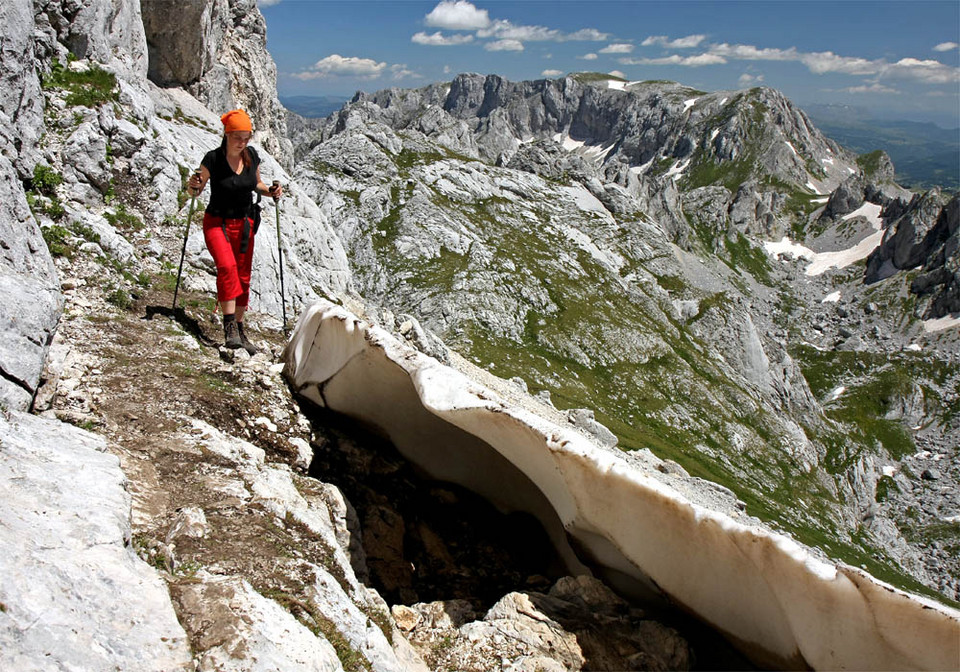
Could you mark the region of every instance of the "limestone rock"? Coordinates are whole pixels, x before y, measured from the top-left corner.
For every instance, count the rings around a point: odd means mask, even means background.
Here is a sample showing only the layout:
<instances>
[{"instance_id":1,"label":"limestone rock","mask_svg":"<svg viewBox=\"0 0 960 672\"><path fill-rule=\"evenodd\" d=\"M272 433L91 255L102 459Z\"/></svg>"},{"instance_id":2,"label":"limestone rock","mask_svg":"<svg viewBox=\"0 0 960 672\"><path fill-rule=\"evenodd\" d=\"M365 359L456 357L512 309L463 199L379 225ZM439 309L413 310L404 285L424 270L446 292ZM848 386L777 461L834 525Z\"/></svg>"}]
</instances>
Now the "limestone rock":
<instances>
[{"instance_id":1,"label":"limestone rock","mask_svg":"<svg viewBox=\"0 0 960 672\"><path fill-rule=\"evenodd\" d=\"M179 614L188 630L198 633L194 647L202 652L199 658L199 671L265 672L292 669L316 672L333 672L342 668L335 649L326 639L316 636L277 602L258 593L245 581L228 577L219 577L203 574L196 582L178 586L173 594L179 605Z\"/></svg>"},{"instance_id":2,"label":"limestone rock","mask_svg":"<svg viewBox=\"0 0 960 672\"><path fill-rule=\"evenodd\" d=\"M168 670L184 669L191 657L186 637L175 615L165 586L153 569L137 558L130 547L130 499L117 458L106 454L102 438L59 422L11 412L9 418L0 416L0 484L6 501L0 515L0 613L0 667L7 669L36 669L42 665L60 668Z\"/></svg>"}]
</instances>

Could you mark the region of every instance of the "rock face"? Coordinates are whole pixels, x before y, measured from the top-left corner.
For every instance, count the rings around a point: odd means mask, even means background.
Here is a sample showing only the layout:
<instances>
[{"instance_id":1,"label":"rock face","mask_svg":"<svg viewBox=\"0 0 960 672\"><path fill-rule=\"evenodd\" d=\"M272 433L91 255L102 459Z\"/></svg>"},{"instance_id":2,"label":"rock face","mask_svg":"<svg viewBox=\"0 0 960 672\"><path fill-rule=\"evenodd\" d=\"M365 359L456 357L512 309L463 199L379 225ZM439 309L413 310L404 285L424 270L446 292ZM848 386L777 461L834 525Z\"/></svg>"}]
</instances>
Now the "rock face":
<instances>
[{"instance_id":1,"label":"rock face","mask_svg":"<svg viewBox=\"0 0 960 672\"><path fill-rule=\"evenodd\" d=\"M960 197L955 196L946 203L938 189L916 197L904 208L904 213L891 223L882 245L868 258L866 282L877 282L900 270L907 270L921 266L921 272L911 283L911 292L923 297L926 308L920 311L926 319L938 318L960 311L960 247Z\"/></svg>"},{"instance_id":2,"label":"rock face","mask_svg":"<svg viewBox=\"0 0 960 672\"><path fill-rule=\"evenodd\" d=\"M38 141L43 131L43 99L34 62L31 39L34 27L31 2L16 1L4 4L0 11L0 24L6 36L0 63L0 80L4 85L0 94L0 152L0 285L6 299L0 307L0 406L22 410L29 409L39 384L45 357L60 315L62 304L57 273L37 224L27 204L21 179L32 175L39 156Z\"/></svg>"},{"instance_id":3,"label":"rock face","mask_svg":"<svg viewBox=\"0 0 960 672\"><path fill-rule=\"evenodd\" d=\"M286 352L286 374L295 390L313 402L361 420L385 433L403 454L438 479L462 484L508 509L536 514L569 567L583 563L624 590L660 592L726 633L756 660L781 666L885 668L889 666L932 669L951 665L960 653L960 612L890 588L858 569L825 561L815 552L754 522L702 507L710 489L692 490L693 502L659 478L682 483L684 478L647 470L621 453L606 449L531 412L528 401L510 402L464 375L421 354L334 305L318 304L303 315ZM483 620L495 622L500 611L523 610L526 598L508 600Z\"/></svg>"},{"instance_id":4,"label":"rock face","mask_svg":"<svg viewBox=\"0 0 960 672\"><path fill-rule=\"evenodd\" d=\"M166 670L183 669L191 657L185 634L172 610L166 587L152 569L139 559L131 549L130 498L118 459L105 453L104 439L58 422L14 412L0 419L3 450L0 454L0 485L6 501L0 516L0 643L0 665L5 669L44 669L49 664L80 669L121 669Z\"/></svg>"},{"instance_id":5,"label":"rock face","mask_svg":"<svg viewBox=\"0 0 960 672\"><path fill-rule=\"evenodd\" d=\"M150 54L149 79L161 86L185 87L212 110L222 113L238 107L246 110L252 118L258 142L288 170L292 167L292 143L287 139L285 112L276 95L276 66L266 50L266 24L256 5L256 0L191 0L173 13L165 0L146 0L142 3L143 23Z\"/></svg>"}]
</instances>

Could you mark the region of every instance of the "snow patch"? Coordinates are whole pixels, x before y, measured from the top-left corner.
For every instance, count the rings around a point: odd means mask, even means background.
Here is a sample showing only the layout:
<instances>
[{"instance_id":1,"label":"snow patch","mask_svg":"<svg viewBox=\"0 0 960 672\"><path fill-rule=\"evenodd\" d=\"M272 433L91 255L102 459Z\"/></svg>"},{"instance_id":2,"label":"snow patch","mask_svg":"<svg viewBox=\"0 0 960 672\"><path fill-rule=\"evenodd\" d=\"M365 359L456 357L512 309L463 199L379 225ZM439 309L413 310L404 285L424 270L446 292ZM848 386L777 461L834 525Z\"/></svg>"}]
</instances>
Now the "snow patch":
<instances>
[{"instance_id":1,"label":"snow patch","mask_svg":"<svg viewBox=\"0 0 960 672\"><path fill-rule=\"evenodd\" d=\"M306 398L381 428L401 452L432 476L470 488L508 510L529 512L540 519L571 572L590 572L574 548L583 549L583 559L636 584L662 593L775 665L827 669L951 669L956 663L960 611L897 589L856 568L825 561L789 537L702 506L646 472L618 450L602 448L577 431L535 414L532 399L511 401L459 371L446 366L329 302L319 301L303 313L284 355L286 375L295 389Z\"/></svg>"},{"instance_id":2,"label":"snow patch","mask_svg":"<svg viewBox=\"0 0 960 672\"><path fill-rule=\"evenodd\" d=\"M620 90L624 90L628 83L623 81L613 80L608 80L607 83L609 89Z\"/></svg>"},{"instance_id":3,"label":"snow patch","mask_svg":"<svg viewBox=\"0 0 960 672\"><path fill-rule=\"evenodd\" d=\"M665 177L675 180L679 179L690 164L693 159L689 159L686 161L678 161L671 167L665 175Z\"/></svg>"},{"instance_id":4,"label":"snow patch","mask_svg":"<svg viewBox=\"0 0 960 672\"><path fill-rule=\"evenodd\" d=\"M780 242L765 242L764 247L770 255L775 257L782 254L809 260L810 263L805 270L806 275L811 276L819 275L832 268L844 268L866 257L881 244L883 235L882 222L880 216L881 206L870 203L866 203L860 208L843 217L843 221L858 216L865 217L871 224L875 231L850 248L844 250L818 253L798 244L792 243L788 237L784 237Z\"/></svg>"},{"instance_id":5,"label":"snow patch","mask_svg":"<svg viewBox=\"0 0 960 672\"><path fill-rule=\"evenodd\" d=\"M829 294L821 300L821 303L835 303L839 301L841 297L841 293L839 290Z\"/></svg>"},{"instance_id":6,"label":"snow patch","mask_svg":"<svg viewBox=\"0 0 960 672\"><path fill-rule=\"evenodd\" d=\"M694 106L697 100L697 98L692 98L694 99L689 99L684 101L684 112L688 111L688 110Z\"/></svg>"},{"instance_id":7,"label":"snow patch","mask_svg":"<svg viewBox=\"0 0 960 672\"><path fill-rule=\"evenodd\" d=\"M821 198L811 199L811 203L823 204L827 203L829 200L829 196L826 196Z\"/></svg>"},{"instance_id":8,"label":"snow patch","mask_svg":"<svg viewBox=\"0 0 960 672\"><path fill-rule=\"evenodd\" d=\"M805 186L815 193L815 194L822 195L823 193L813 182L808 180L808 181Z\"/></svg>"},{"instance_id":9,"label":"snow patch","mask_svg":"<svg viewBox=\"0 0 960 672\"><path fill-rule=\"evenodd\" d=\"M953 327L960 326L960 316L950 315L939 318L924 320L922 323L924 330L928 333L936 332Z\"/></svg>"},{"instance_id":10,"label":"snow patch","mask_svg":"<svg viewBox=\"0 0 960 672\"><path fill-rule=\"evenodd\" d=\"M793 154L799 158L799 155L795 148L790 141L785 141L785 143L790 150L791 150Z\"/></svg>"},{"instance_id":11,"label":"snow patch","mask_svg":"<svg viewBox=\"0 0 960 672\"><path fill-rule=\"evenodd\" d=\"M824 401L826 403L834 401L840 397L847 389L845 386L839 386L828 394Z\"/></svg>"},{"instance_id":12,"label":"snow patch","mask_svg":"<svg viewBox=\"0 0 960 672\"><path fill-rule=\"evenodd\" d=\"M710 142L712 142L719 134L720 133L720 129L714 129L711 133L710 138Z\"/></svg>"},{"instance_id":13,"label":"snow patch","mask_svg":"<svg viewBox=\"0 0 960 672\"><path fill-rule=\"evenodd\" d=\"M629 172L635 175L639 175L643 173L650 167L654 160L654 158L652 158L645 163L639 166L633 166L629 168Z\"/></svg>"},{"instance_id":14,"label":"snow patch","mask_svg":"<svg viewBox=\"0 0 960 672\"><path fill-rule=\"evenodd\" d=\"M821 158L821 162L829 165L833 165L834 163L834 159L830 157L826 158Z\"/></svg>"},{"instance_id":15,"label":"snow patch","mask_svg":"<svg viewBox=\"0 0 960 672\"><path fill-rule=\"evenodd\" d=\"M914 343L909 344L905 349L908 351L918 352L922 351L922 346L918 344Z\"/></svg>"},{"instance_id":16,"label":"snow patch","mask_svg":"<svg viewBox=\"0 0 960 672\"><path fill-rule=\"evenodd\" d=\"M889 477L893 477L897 472L897 468L893 466L889 465L882 467L882 475Z\"/></svg>"}]
</instances>

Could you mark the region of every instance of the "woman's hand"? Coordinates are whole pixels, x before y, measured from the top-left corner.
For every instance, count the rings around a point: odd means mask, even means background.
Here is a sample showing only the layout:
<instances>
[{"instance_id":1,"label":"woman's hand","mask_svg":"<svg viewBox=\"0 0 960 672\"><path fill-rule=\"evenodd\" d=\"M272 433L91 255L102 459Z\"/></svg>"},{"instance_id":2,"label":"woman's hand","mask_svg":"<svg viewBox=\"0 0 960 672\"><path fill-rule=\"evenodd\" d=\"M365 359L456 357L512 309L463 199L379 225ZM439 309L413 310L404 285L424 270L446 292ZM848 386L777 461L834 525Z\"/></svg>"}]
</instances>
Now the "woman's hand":
<instances>
[{"instance_id":1,"label":"woman's hand","mask_svg":"<svg viewBox=\"0 0 960 672\"><path fill-rule=\"evenodd\" d=\"M275 201L279 200L283 193L283 189L279 182L275 181L268 189L268 193Z\"/></svg>"},{"instance_id":2,"label":"woman's hand","mask_svg":"<svg viewBox=\"0 0 960 672\"><path fill-rule=\"evenodd\" d=\"M189 179L187 183L187 190L191 196L196 197L202 189L204 185L200 172L195 172Z\"/></svg>"}]
</instances>

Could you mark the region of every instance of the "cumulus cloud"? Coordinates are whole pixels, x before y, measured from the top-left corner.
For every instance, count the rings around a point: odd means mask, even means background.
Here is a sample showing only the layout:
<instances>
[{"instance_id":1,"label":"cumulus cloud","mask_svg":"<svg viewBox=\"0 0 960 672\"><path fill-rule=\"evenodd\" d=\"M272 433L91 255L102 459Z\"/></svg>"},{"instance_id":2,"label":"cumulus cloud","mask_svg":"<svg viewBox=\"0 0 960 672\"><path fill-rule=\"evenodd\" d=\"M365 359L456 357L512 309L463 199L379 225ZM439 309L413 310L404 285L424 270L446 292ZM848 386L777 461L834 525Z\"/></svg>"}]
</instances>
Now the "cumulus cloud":
<instances>
[{"instance_id":1,"label":"cumulus cloud","mask_svg":"<svg viewBox=\"0 0 960 672\"><path fill-rule=\"evenodd\" d=\"M643 46L653 46L657 45L669 48L681 49L688 48L694 48L698 46L706 39L705 35L698 34L672 40L665 36L649 36L640 44Z\"/></svg>"},{"instance_id":2,"label":"cumulus cloud","mask_svg":"<svg viewBox=\"0 0 960 672\"><path fill-rule=\"evenodd\" d=\"M380 76L387 67L385 62L377 62L371 59L352 57L344 57L338 54L333 54L316 62L309 70L294 74L295 79L308 80L328 77L349 76L373 79Z\"/></svg>"},{"instance_id":3,"label":"cumulus cloud","mask_svg":"<svg viewBox=\"0 0 960 672\"><path fill-rule=\"evenodd\" d=\"M282 0L257 0L258 7L267 7L274 6L280 3Z\"/></svg>"},{"instance_id":4,"label":"cumulus cloud","mask_svg":"<svg viewBox=\"0 0 960 672\"><path fill-rule=\"evenodd\" d=\"M454 30L477 30L487 28L491 23L487 10L481 10L471 3L465 0L442 0L425 18L426 24L433 27Z\"/></svg>"},{"instance_id":5,"label":"cumulus cloud","mask_svg":"<svg viewBox=\"0 0 960 672\"><path fill-rule=\"evenodd\" d=\"M590 61L598 59L598 55L595 53L587 53L587 54L577 57L582 60L586 60Z\"/></svg>"},{"instance_id":6,"label":"cumulus cloud","mask_svg":"<svg viewBox=\"0 0 960 672\"><path fill-rule=\"evenodd\" d=\"M960 68L949 66L934 60L920 60L912 58L904 58L895 63L883 66L882 76L900 79L909 79L929 84L952 84L960 82Z\"/></svg>"},{"instance_id":7,"label":"cumulus cloud","mask_svg":"<svg viewBox=\"0 0 960 672\"><path fill-rule=\"evenodd\" d=\"M542 71L541 76L548 77L555 77L563 75L563 71L559 70L552 69L549 69Z\"/></svg>"},{"instance_id":8,"label":"cumulus cloud","mask_svg":"<svg viewBox=\"0 0 960 672\"><path fill-rule=\"evenodd\" d=\"M608 74L612 76L617 77L621 79L626 79L626 77L624 73L618 70L613 70L608 73Z\"/></svg>"},{"instance_id":9,"label":"cumulus cloud","mask_svg":"<svg viewBox=\"0 0 960 672\"><path fill-rule=\"evenodd\" d=\"M468 43L474 41L474 36L470 34L463 34L445 35L438 31L432 34L428 34L424 32L419 32L412 36L411 41L418 44L432 46L450 46Z\"/></svg>"},{"instance_id":10,"label":"cumulus cloud","mask_svg":"<svg viewBox=\"0 0 960 672\"><path fill-rule=\"evenodd\" d=\"M630 53L634 50L634 45L626 43L613 43L599 50L599 53L609 54L614 53Z\"/></svg>"},{"instance_id":11,"label":"cumulus cloud","mask_svg":"<svg viewBox=\"0 0 960 672\"><path fill-rule=\"evenodd\" d=\"M657 58L624 58L618 59L621 64L628 65L671 65L687 67L698 67L712 65L723 64L727 62L722 56L707 53L694 56L684 57L675 54L667 57Z\"/></svg>"},{"instance_id":12,"label":"cumulus cloud","mask_svg":"<svg viewBox=\"0 0 960 672\"><path fill-rule=\"evenodd\" d=\"M484 44L484 49L488 51L523 51L524 47L523 43L515 39L502 39Z\"/></svg>"},{"instance_id":13,"label":"cumulus cloud","mask_svg":"<svg viewBox=\"0 0 960 672\"><path fill-rule=\"evenodd\" d=\"M960 44L953 42L943 42L933 47L933 51L942 52L951 51L960 48Z\"/></svg>"},{"instance_id":14,"label":"cumulus cloud","mask_svg":"<svg viewBox=\"0 0 960 672\"><path fill-rule=\"evenodd\" d=\"M739 86L744 88L756 85L761 83L765 80L763 75L752 75L748 73L744 73L739 77L738 82Z\"/></svg>"}]
</instances>

